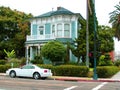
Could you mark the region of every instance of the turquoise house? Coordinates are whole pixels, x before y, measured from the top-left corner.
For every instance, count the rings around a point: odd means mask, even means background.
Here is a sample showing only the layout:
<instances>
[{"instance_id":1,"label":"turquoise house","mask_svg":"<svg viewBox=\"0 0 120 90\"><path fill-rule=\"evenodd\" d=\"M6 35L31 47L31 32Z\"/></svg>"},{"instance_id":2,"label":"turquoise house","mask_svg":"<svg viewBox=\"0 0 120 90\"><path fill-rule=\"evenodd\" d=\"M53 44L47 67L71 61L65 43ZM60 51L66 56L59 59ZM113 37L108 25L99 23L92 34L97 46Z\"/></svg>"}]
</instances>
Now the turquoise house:
<instances>
[{"instance_id":1,"label":"turquoise house","mask_svg":"<svg viewBox=\"0 0 120 90\"><path fill-rule=\"evenodd\" d=\"M81 23L80 25L79 20L83 19L83 17L79 14L81 13L74 13L62 7L57 7L57 10L55 11L52 10L48 12L38 16L34 17L30 19L31 26L30 35L27 35L26 38L25 46L26 50L26 55L27 61L29 60L33 60L35 56L40 54L41 47L46 43L52 40L58 40L64 43L65 44L67 42L71 42L69 43L74 44L73 42L78 36L78 30L82 29L81 28ZM71 52L70 50L70 60L76 60L76 58Z\"/></svg>"}]
</instances>

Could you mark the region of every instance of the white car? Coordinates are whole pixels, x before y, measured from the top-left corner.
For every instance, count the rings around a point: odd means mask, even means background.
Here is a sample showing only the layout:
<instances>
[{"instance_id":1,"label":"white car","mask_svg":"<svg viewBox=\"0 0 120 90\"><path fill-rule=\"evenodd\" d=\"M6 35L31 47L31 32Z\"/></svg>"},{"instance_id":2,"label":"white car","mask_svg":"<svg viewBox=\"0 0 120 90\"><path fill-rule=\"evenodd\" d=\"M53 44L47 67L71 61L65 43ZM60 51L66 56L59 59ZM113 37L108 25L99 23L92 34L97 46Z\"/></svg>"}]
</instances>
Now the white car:
<instances>
[{"instance_id":1,"label":"white car","mask_svg":"<svg viewBox=\"0 0 120 90\"><path fill-rule=\"evenodd\" d=\"M41 79L39 78L43 79L47 79L45 78L52 76L52 73L50 69L47 69L41 68L35 65L30 64L26 64L28 65L25 65L20 68L13 68L9 69L6 71L6 75L8 75L13 78L18 77L31 77L35 79Z\"/></svg>"}]
</instances>

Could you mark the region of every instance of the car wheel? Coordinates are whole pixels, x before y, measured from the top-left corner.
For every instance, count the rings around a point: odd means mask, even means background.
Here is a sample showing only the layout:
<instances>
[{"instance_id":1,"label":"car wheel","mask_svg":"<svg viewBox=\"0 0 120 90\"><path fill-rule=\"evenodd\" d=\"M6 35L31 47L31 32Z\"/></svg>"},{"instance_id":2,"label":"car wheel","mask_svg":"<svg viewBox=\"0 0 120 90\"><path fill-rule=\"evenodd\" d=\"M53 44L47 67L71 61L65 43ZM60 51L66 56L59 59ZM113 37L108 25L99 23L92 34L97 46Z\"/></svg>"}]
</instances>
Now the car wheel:
<instances>
[{"instance_id":1,"label":"car wheel","mask_svg":"<svg viewBox=\"0 0 120 90\"><path fill-rule=\"evenodd\" d=\"M12 78L15 78L16 76L16 72L15 71L11 71L9 76Z\"/></svg>"},{"instance_id":2,"label":"car wheel","mask_svg":"<svg viewBox=\"0 0 120 90\"><path fill-rule=\"evenodd\" d=\"M38 79L40 78L40 74L38 73L34 73L33 76L33 78L37 80Z\"/></svg>"}]
</instances>

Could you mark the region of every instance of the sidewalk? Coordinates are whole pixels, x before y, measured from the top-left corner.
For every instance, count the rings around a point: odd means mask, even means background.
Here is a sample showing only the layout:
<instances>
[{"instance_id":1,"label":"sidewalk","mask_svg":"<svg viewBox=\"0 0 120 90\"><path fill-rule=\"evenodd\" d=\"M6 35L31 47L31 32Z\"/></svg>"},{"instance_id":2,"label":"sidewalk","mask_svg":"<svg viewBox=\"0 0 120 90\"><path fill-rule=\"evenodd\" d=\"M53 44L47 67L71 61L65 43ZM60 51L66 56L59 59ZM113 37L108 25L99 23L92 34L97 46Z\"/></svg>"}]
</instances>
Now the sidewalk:
<instances>
[{"instance_id":1,"label":"sidewalk","mask_svg":"<svg viewBox=\"0 0 120 90\"><path fill-rule=\"evenodd\" d=\"M61 76L54 76L50 77L51 79L65 81L81 81L94 82L120 82L120 71L113 76L114 77L108 78L98 78L97 80L93 80L93 78L81 77L69 77L63 76L65 77Z\"/></svg>"},{"instance_id":2,"label":"sidewalk","mask_svg":"<svg viewBox=\"0 0 120 90\"><path fill-rule=\"evenodd\" d=\"M54 76L47 78L50 79L55 80L68 81L81 81L94 82L120 82L120 71L113 76L114 77L108 78L98 78L97 80L93 80L93 78L81 77L74 77L60 76ZM0 73L0 76L4 76L7 74L3 73Z\"/></svg>"}]
</instances>

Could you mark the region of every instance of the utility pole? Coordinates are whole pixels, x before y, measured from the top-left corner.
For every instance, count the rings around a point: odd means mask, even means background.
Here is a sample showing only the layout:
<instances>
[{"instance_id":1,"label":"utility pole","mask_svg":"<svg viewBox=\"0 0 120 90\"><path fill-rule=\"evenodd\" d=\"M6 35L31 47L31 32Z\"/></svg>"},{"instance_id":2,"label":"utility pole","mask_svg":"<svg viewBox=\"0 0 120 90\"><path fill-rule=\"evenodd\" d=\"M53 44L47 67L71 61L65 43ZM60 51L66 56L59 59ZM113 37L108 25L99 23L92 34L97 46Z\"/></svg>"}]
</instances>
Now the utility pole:
<instances>
[{"instance_id":1,"label":"utility pole","mask_svg":"<svg viewBox=\"0 0 120 90\"><path fill-rule=\"evenodd\" d=\"M89 20L88 22L89 18L89 10L88 12L89 7L88 9L89 4L89 0L87 0L86 3L86 66L89 67L89 29L88 31L89 25L88 26L89 22Z\"/></svg>"},{"instance_id":2,"label":"utility pole","mask_svg":"<svg viewBox=\"0 0 120 90\"><path fill-rule=\"evenodd\" d=\"M93 79L96 80L97 80L97 76L96 65L96 37L97 39L96 31L97 33L96 26L96 19L95 6L95 0L92 0L93 6L94 10L93 8L94 12L93 10L94 22L94 72Z\"/></svg>"}]
</instances>

